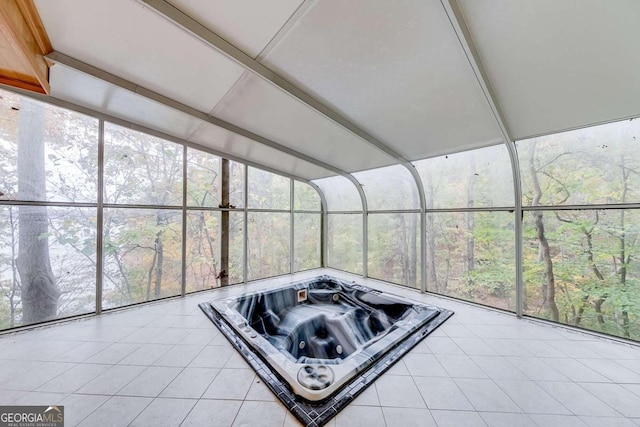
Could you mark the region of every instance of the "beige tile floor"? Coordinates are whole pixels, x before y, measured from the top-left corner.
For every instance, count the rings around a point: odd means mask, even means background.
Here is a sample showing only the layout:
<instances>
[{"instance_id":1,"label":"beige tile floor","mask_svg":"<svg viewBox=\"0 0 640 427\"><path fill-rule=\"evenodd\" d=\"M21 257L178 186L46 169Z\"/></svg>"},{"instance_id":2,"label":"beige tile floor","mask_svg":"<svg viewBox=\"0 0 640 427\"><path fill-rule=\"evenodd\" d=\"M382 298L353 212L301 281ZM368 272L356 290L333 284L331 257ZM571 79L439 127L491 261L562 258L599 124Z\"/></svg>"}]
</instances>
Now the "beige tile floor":
<instances>
[{"instance_id":1,"label":"beige tile floor","mask_svg":"<svg viewBox=\"0 0 640 427\"><path fill-rule=\"evenodd\" d=\"M198 303L231 294L276 286L293 279L289 276L141 306L99 316L0 337L0 405L64 404L67 426L205 426L293 426L298 424L198 308ZM466 426L640 426L640 348L550 325L519 319L509 315L368 280L367 285L454 310L456 314L386 373L327 425L334 426ZM293 280L318 275L317 271L294 275ZM342 273L330 271L334 275L355 278Z\"/></svg>"}]
</instances>

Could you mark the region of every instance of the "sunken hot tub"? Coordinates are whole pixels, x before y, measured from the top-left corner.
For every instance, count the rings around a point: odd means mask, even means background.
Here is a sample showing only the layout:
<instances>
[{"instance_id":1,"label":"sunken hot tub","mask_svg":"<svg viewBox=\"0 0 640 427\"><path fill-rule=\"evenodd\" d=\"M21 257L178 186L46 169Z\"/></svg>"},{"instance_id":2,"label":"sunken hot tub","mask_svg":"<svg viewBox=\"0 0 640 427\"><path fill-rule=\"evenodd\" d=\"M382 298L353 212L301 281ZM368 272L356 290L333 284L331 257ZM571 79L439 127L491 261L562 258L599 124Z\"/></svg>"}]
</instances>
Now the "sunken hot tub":
<instances>
[{"instance_id":1,"label":"sunken hot tub","mask_svg":"<svg viewBox=\"0 0 640 427\"><path fill-rule=\"evenodd\" d=\"M213 301L200 305L203 310L221 330L253 367L265 382L299 419L308 425L322 425L423 338L454 313L449 311L327 276L320 276L315 279L290 285L282 288Z\"/></svg>"}]
</instances>

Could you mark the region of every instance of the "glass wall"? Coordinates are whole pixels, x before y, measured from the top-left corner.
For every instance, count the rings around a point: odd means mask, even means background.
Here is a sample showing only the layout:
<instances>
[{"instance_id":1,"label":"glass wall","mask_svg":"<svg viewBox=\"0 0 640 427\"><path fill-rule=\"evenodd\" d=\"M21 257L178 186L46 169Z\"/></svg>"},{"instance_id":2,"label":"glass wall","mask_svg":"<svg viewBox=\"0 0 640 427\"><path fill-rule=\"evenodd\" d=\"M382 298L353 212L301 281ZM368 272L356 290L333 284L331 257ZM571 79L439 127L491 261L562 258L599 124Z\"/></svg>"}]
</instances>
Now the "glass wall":
<instances>
[{"instance_id":1,"label":"glass wall","mask_svg":"<svg viewBox=\"0 0 640 427\"><path fill-rule=\"evenodd\" d=\"M96 255L98 156L98 120L66 110L57 108L8 92L0 91L0 330L95 311L96 287Z\"/></svg>"},{"instance_id":2,"label":"glass wall","mask_svg":"<svg viewBox=\"0 0 640 427\"><path fill-rule=\"evenodd\" d=\"M363 206L361 197L353 182L342 176L334 176L313 181L322 191L325 197L328 211L327 220L327 266L333 268L357 274L363 274Z\"/></svg>"},{"instance_id":3,"label":"glass wall","mask_svg":"<svg viewBox=\"0 0 640 427\"><path fill-rule=\"evenodd\" d=\"M513 182L511 165L507 149L504 144L425 160L414 163L423 182L427 204L426 227L426 265L427 287L429 291L516 312L515 237Z\"/></svg>"},{"instance_id":4,"label":"glass wall","mask_svg":"<svg viewBox=\"0 0 640 427\"><path fill-rule=\"evenodd\" d=\"M319 267L321 263L322 206L319 195L311 185L250 167L246 183L247 166L208 153L104 121L102 145L100 145L100 120L0 90L0 271L0 330L70 316L103 310L259 278ZM292 233L295 229L300 237L292 247Z\"/></svg>"},{"instance_id":5,"label":"glass wall","mask_svg":"<svg viewBox=\"0 0 640 427\"><path fill-rule=\"evenodd\" d=\"M636 340L640 340L640 284L639 269L640 249L638 240L640 228L640 212L634 204L640 203L640 151L637 146L640 139L640 123L636 120L618 122L516 142L523 185L524 221L523 225L525 314Z\"/></svg>"},{"instance_id":6,"label":"glass wall","mask_svg":"<svg viewBox=\"0 0 640 427\"><path fill-rule=\"evenodd\" d=\"M368 237L367 272L368 276L415 288L421 288L419 255L420 251L420 202L416 182L408 169L400 165L386 167L353 174L361 184L367 199Z\"/></svg>"}]
</instances>

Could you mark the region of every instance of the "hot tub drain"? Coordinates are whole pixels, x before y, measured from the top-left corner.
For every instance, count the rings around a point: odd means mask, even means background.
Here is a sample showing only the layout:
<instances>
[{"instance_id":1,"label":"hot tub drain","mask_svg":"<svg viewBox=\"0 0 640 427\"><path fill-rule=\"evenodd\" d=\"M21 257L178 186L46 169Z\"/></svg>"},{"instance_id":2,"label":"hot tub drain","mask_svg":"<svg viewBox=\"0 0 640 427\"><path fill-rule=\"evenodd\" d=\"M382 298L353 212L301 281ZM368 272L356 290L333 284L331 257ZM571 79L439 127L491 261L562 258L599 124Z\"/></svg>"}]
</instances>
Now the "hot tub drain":
<instances>
[{"instance_id":1,"label":"hot tub drain","mask_svg":"<svg viewBox=\"0 0 640 427\"><path fill-rule=\"evenodd\" d=\"M298 374L298 382L306 388L313 390L320 390L326 388L334 382L334 374L332 369L324 365L306 365L301 368Z\"/></svg>"}]
</instances>

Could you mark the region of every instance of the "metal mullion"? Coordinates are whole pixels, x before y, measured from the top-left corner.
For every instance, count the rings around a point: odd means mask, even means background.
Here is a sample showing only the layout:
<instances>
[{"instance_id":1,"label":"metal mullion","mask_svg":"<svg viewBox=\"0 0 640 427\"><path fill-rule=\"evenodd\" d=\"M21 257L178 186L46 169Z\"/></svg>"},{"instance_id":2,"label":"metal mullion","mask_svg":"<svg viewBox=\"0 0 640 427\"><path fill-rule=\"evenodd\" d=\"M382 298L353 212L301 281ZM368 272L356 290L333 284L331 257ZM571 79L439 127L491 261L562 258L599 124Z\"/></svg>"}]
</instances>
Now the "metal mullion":
<instances>
[{"instance_id":1,"label":"metal mullion","mask_svg":"<svg viewBox=\"0 0 640 427\"><path fill-rule=\"evenodd\" d=\"M250 208L252 209L247 209L248 212L263 213L291 213L291 210L277 209L272 209L254 208Z\"/></svg>"},{"instance_id":2,"label":"metal mullion","mask_svg":"<svg viewBox=\"0 0 640 427\"><path fill-rule=\"evenodd\" d=\"M373 215L378 214L389 214L418 213L418 214L422 212L422 210L418 209L411 209L409 210L370 210L368 213Z\"/></svg>"},{"instance_id":3,"label":"metal mullion","mask_svg":"<svg viewBox=\"0 0 640 427\"><path fill-rule=\"evenodd\" d=\"M104 227L104 208L103 204L104 194L104 120L99 119L98 148L98 172L97 193L96 234L96 292L95 303L96 315L102 314L103 275L104 265L103 243Z\"/></svg>"},{"instance_id":4,"label":"metal mullion","mask_svg":"<svg viewBox=\"0 0 640 427\"><path fill-rule=\"evenodd\" d=\"M190 211L201 211L222 212L241 212L244 210L241 208L220 208L216 207L198 206L187 206L186 209Z\"/></svg>"},{"instance_id":5,"label":"metal mullion","mask_svg":"<svg viewBox=\"0 0 640 427\"><path fill-rule=\"evenodd\" d=\"M322 211L304 210L295 210L292 212L300 214L320 214L324 213Z\"/></svg>"},{"instance_id":6,"label":"metal mullion","mask_svg":"<svg viewBox=\"0 0 640 427\"><path fill-rule=\"evenodd\" d=\"M294 272L295 253L294 246L294 195L295 188L294 185L294 180L290 179L290 238L290 273L293 274Z\"/></svg>"},{"instance_id":7,"label":"metal mullion","mask_svg":"<svg viewBox=\"0 0 640 427\"><path fill-rule=\"evenodd\" d=\"M169 205L148 205L126 204L118 204L107 203L103 204L104 209L105 208L133 209L159 210L182 210L183 206Z\"/></svg>"},{"instance_id":8,"label":"metal mullion","mask_svg":"<svg viewBox=\"0 0 640 427\"><path fill-rule=\"evenodd\" d=\"M85 207L94 208L98 206L98 203L86 203L64 202L40 201L32 201L10 200L0 200L0 205L23 206L36 206L59 207Z\"/></svg>"},{"instance_id":9,"label":"metal mullion","mask_svg":"<svg viewBox=\"0 0 640 427\"><path fill-rule=\"evenodd\" d=\"M183 144L183 170L182 176L183 180L182 197L182 239L181 254L182 258L181 279L181 296L185 297L186 291L186 275L187 241L187 162L188 164L187 155L187 146Z\"/></svg>"},{"instance_id":10,"label":"metal mullion","mask_svg":"<svg viewBox=\"0 0 640 427\"><path fill-rule=\"evenodd\" d=\"M248 166L245 162L244 167L244 207L243 205L244 213L244 217L243 238L244 239L243 246L243 283L246 284L248 283Z\"/></svg>"},{"instance_id":11,"label":"metal mullion","mask_svg":"<svg viewBox=\"0 0 640 427\"><path fill-rule=\"evenodd\" d=\"M586 205L579 205L545 206L523 206L523 211L553 211L560 210L564 211L571 210L613 210L636 209L640 209L640 203L626 203L624 204L608 204Z\"/></svg>"},{"instance_id":12,"label":"metal mullion","mask_svg":"<svg viewBox=\"0 0 640 427\"><path fill-rule=\"evenodd\" d=\"M427 213L445 213L468 212L513 212L516 210L515 206L513 207L490 207L482 208L484 207L462 208L447 208L427 209Z\"/></svg>"}]
</instances>

